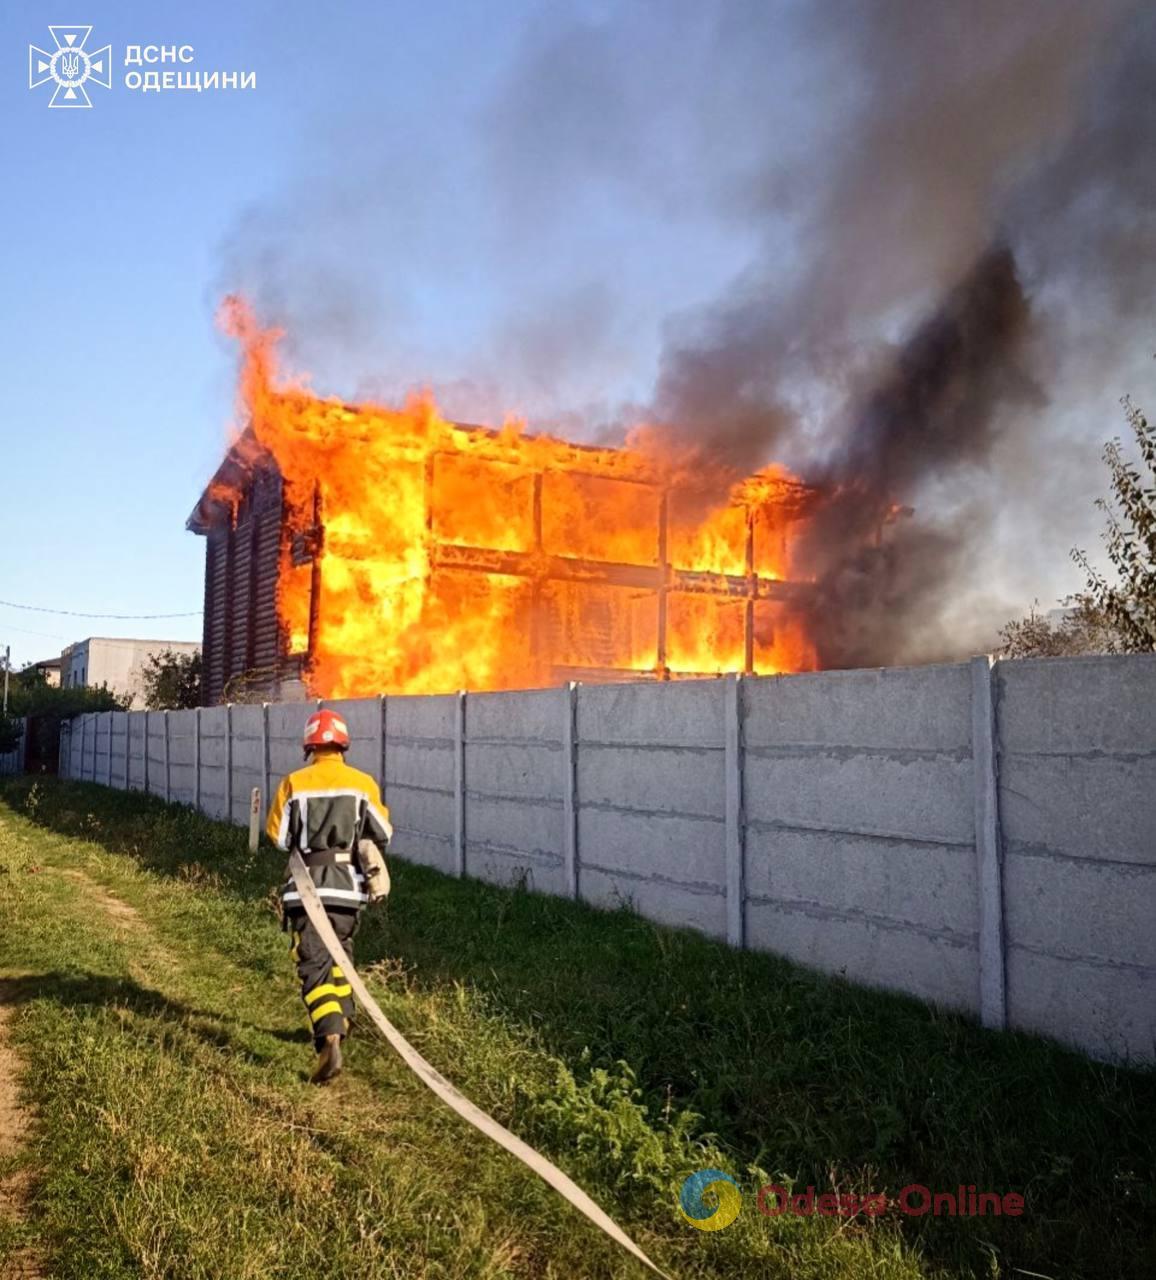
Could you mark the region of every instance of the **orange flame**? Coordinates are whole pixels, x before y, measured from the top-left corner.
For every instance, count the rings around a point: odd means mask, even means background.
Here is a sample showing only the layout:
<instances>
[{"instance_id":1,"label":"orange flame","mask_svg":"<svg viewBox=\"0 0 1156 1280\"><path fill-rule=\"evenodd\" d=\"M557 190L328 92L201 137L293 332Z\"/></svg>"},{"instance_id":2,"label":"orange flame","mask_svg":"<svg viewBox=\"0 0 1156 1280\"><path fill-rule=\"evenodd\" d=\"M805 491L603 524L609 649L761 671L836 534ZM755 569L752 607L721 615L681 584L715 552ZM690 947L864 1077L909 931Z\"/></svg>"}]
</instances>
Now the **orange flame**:
<instances>
[{"instance_id":1,"label":"orange flame","mask_svg":"<svg viewBox=\"0 0 1156 1280\"><path fill-rule=\"evenodd\" d=\"M243 343L240 409L260 448L274 459L283 479L289 531L282 548L278 609L290 653L305 655L310 692L326 697L530 687L595 673L612 678L812 669L816 659L789 590L791 525L806 514L807 491L778 466L744 479L727 473L696 453L673 451L654 430L639 429L623 449L593 448L526 431L512 419L497 431L448 422L429 395L411 397L401 409L326 400L280 378L274 354L279 332L261 329L243 301L230 297L222 309L221 324Z\"/></svg>"}]
</instances>

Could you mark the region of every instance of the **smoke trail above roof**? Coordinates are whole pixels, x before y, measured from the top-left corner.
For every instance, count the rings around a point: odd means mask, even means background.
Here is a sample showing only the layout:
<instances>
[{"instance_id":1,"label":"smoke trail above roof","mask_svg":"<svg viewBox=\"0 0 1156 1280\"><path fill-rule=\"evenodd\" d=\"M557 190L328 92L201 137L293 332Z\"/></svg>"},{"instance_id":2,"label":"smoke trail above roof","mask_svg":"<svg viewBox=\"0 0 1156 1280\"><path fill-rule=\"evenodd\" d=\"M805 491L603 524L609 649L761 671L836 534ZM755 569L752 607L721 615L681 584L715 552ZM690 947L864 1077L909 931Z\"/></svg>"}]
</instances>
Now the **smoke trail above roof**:
<instances>
[{"instance_id":1,"label":"smoke trail above roof","mask_svg":"<svg viewBox=\"0 0 1156 1280\"><path fill-rule=\"evenodd\" d=\"M412 379L455 384L471 417L470 393L492 400L494 383L532 388L531 409L587 430L643 418L742 473L777 458L832 493L806 545L806 568L818 578L825 661L836 666L927 659L986 645L1031 581L1053 583L1073 538L1088 538L1098 442L1116 427L1101 416L1123 390L1153 339L1137 324L1156 284L1156 12L1134 0L974 0L870 0L851 6L784 0L644 0L631 6L554 8L532 20L475 118L467 166L481 185L454 228L439 222L438 184L398 183L398 157L368 157L353 177L312 185L309 201L253 217L229 245L227 284L255 277L257 307L291 331L338 316L345 347L359 327L395 338L405 314L384 325L363 268L379 247L367 237L422 225L421 238L393 254L389 274L406 302L421 294L421 272L439 295L484 285L498 298L459 345L457 367L413 368ZM602 378L607 395L594 412L567 414L566 389ZM645 336L650 295L675 298L655 337ZM427 170L443 181L454 165L435 153ZM709 258L717 285L713 301L700 293ZM639 370L651 363L653 388L639 391ZM699 283L682 297L671 283L684 276Z\"/></svg>"}]
</instances>

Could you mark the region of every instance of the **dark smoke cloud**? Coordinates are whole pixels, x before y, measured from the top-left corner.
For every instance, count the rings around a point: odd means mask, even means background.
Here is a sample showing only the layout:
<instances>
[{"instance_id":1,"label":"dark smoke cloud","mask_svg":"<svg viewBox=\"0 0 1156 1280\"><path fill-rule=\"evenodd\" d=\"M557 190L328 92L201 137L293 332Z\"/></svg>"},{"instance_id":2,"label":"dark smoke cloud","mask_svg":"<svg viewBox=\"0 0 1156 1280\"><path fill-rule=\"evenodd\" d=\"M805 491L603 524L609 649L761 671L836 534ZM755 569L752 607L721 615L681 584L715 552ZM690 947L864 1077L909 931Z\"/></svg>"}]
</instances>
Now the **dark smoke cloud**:
<instances>
[{"instance_id":1,"label":"dark smoke cloud","mask_svg":"<svg viewBox=\"0 0 1156 1280\"><path fill-rule=\"evenodd\" d=\"M575 405L549 403L550 387L567 387L576 370L595 370L612 387L642 349L634 338L648 314L641 295L678 278L686 260L651 261L646 226L680 228L673 255L707 253L729 264L719 298L666 317L645 417L739 473L782 459L826 494L799 552L798 572L817 578L813 618L826 664L855 665L949 657L991 644L1000 623L1059 578L1071 541L1094 538L1098 443L1118 428L1111 414L1117 394L1148 389L1123 380L1153 339L1139 327L1156 283L1156 10L1135 0L860 0L852 5L799 0L642 0L626 6L552 9L535 20L477 118L469 158L491 193L470 207L471 240L446 242L436 226L411 259L431 271L444 259L465 280L482 257L508 305L454 369L413 370L496 404L508 377L571 427ZM403 339L407 277L398 267L392 335L367 292L359 217L380 243L422 221L421 193L408 188L397 211L396 165L367 166L355 189L336 179L324 204L234 237L229 265L249 274L289 328L327 326L341 343L357 328ZM607 438L636 413L604 403L586 413L586 434ZM450 179L456 164L423 153L423 163ZM635 230L624 242L620 216Z\"/></svg>"},{"instance_id":2,"label":"dark smoke cloud","mask_svg":"<svg viewBox=\"0 0 1156 1280\"><path fill-rule=\"evenodd\" d=\"M919 608L918 630L923 634L954 583L960 559L967 555L976 514L974 503L948 527L913 521L915 511L894 501L931 477L959 480L971 469L982 469L991 453L1004 406L1019 403L1039 405L1041 397L1023 362L1031 313L1008 248L992 247L894 356L890 366L854 417L838 450L811 477L822 495L797 552L797 567L818 584L810 610L812 627L824 666L881 665L906 652L913 628L912 607Z\"/></svg>"},{"instance_id":3,"label":"dark smoke cloud","mask_svg":"<svg viewBox=\"0 0 1156 1280\"><path fill-rule=\"evenodd\" d=\"M1075 324L1054 302L1066 293L1119 324L1150 300L1156 275L1156 180L1149 150L1156 135L1156 14L1126 3L877 3L856 5L851 21L833 25L831 8L812 5L799 32L827 48L849 92L835 137L819 129L822 148L786 170L771 143L765 168L750 185L750 216L771 224L791 191L797 227L790 269L773 248L749 267L742 287L682 330L664 352L654 410L673 433L741 470L784 456L826 494L798 551L796 572L816 579L812 626L824 665L847 666L943 657L990 643L1006 603L991 598L988 541L1000 503L1020 505L1019 554L1044 522L1036 494L1086 489L1085 461L1061 439L1049 442L1043 376L1058 377L1076 349L1105 363L1112 342L1075 337L1090 312L1077 306ZM817 423L797 412L792 392L807 382L824 383L844 400ZM881 345L881 331L922 306L927 318L910 320L910 337ZM971 624L960 624L958 604L970 597ZM910 514L888 521L893 506Z\"/></svg>"}]
</instances>

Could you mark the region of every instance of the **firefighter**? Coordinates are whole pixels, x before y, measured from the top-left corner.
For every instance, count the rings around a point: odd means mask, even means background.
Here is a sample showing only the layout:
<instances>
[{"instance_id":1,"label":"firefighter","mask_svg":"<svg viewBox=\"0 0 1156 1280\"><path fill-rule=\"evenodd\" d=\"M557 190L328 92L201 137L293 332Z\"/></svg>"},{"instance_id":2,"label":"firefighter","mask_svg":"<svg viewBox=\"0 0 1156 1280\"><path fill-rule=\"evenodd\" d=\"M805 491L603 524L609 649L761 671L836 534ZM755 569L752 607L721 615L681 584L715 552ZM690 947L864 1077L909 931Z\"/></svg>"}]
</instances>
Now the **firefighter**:
<instances>
[{"instance_id":1,"label":"firefighter","mask_svg":"<svg viewBox=\"0 0 1156 1280\"><path fill-rule=\"evenodd\" d=\"M308 718L303 738L306 766L283 778L270 809L266 829L270 838L285 852L298 851L306 862L329 920L352 964L354 939L363 907L388 895L389 879L383 855L392 836L392 826L375 779L344 762L351 741L345 721L332 710L320 709ZM334 963L307 916L292 878L282 887L283 925L289 932L317 1057L310 1080L325 1085L342 1070L342 1040L348 1033L354 1009L350 985L342 968Z\"/></svg>"}]
</instances>

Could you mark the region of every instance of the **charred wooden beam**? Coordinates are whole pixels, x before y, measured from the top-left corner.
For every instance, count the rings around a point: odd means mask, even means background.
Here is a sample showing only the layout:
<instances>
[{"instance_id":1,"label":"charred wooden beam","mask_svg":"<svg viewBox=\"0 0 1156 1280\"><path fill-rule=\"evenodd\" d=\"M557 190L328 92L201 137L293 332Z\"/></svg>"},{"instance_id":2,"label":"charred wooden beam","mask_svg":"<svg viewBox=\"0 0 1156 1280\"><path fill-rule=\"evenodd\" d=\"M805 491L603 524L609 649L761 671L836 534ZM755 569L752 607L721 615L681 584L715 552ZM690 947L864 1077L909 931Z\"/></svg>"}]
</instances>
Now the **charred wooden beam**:
<instances>
[{"instance_id":1,"label":"charred wooden beam","mask_svg":"<svg viewBox=\"0 0 1156 1280\"><path fill-rule=\"evenodd\" d=\"M664 576L659 565L652 566L450 544L436 544L430 556L434 569L456 570L528 578L608 585L656 591L663 585ZM757 576L741 576L669 567L665 578L667 591L751 599L793 599L807 590L806 585Z\"/></svg>"}]
</instances>

